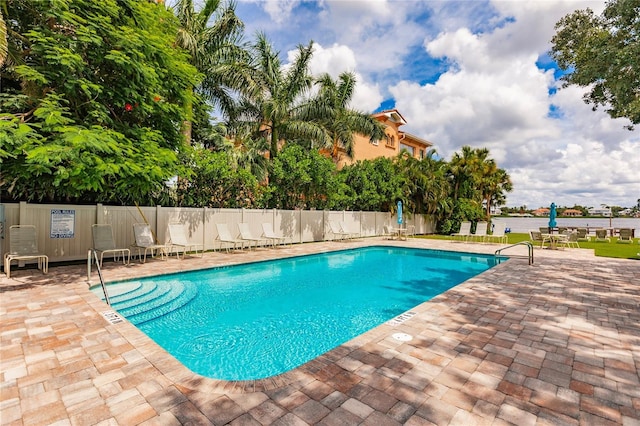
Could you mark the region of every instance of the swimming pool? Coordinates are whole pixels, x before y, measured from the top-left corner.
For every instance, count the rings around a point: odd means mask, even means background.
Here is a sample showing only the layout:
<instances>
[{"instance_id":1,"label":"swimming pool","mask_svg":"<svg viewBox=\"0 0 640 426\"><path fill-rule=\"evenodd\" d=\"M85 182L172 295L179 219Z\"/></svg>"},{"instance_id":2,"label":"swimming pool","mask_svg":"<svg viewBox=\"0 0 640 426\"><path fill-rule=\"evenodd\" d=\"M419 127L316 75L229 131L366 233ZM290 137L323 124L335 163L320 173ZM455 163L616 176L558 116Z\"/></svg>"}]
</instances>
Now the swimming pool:
<instances>
[{"instance_id":1,"label":"swimming pool","mask_svg":"<svg viewBox=\"0 0 640 426\"><path fill-rule=\"evenodd\" d=\"M364 248L181 273L116 283L108 286L112 306L191 370L204 376L226 380L247 380L264 378L286 372L399 315L493 266L499 261L492 256L418 249L375 246ZM102 295L98 287L91 290Z\"/></svg>"}]
</instances>

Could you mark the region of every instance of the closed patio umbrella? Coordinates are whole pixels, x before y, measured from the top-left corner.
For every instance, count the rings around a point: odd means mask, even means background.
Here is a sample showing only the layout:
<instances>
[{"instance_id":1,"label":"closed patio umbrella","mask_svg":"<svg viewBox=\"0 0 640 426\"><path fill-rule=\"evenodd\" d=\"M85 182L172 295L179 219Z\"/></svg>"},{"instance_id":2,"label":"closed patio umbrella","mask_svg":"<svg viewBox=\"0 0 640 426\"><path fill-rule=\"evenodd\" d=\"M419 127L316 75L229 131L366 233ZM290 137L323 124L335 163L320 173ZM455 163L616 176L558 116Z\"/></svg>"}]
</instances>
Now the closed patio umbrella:
<instances>
[{"instance_id":1,"label":"closed patio umbrella","mask_svg":"<svg viewBox=\"0 0 640 426\"><path fill-rule=\"evenodd\" d=\"M403 221L403 219L402 214L403 216L402 209L402 203L403 202L399 201L397 203L397 221L398 225L402 225Z\"/></svg>"},{"instance_id":2,"label":"closed patio umbrella","mask_svg":"<svg viewBox=\"0 0 640 426\"><path fill-rule=\"evenodd\" d=\"M555 220L557 216L556 207L555 203L552 202L550 207L549 220L549 228L555 228L557 224Z\"/></svg>"}]
</instances>

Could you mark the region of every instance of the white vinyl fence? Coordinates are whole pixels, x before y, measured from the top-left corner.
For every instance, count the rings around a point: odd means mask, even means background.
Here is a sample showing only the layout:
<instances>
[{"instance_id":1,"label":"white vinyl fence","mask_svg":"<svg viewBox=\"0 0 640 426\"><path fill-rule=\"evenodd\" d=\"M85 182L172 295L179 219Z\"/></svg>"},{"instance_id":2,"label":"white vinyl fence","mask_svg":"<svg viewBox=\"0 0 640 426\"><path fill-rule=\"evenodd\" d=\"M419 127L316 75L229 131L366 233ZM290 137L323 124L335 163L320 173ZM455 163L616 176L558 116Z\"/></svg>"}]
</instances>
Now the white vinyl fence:
<instances>
[{"instance_id":1,"label":"white vinyl fence","mask_svg":"<svg viewBox=\"0 0 640 426\"><path fill-rule=\"evenodd\" d=\"M49 256L50 262L85 260L92 245L91 224L111 224L117 247L128 247L134 243L133 224L147 222L159 243L165 243L168 237L167 228L168 223L181 223L186 225L189 242L203 244L205 250L217 250L221 247L217 239L216 223L226 223L233 236L238 234L237 223L248 223L253 235L262 235L262 223L271 223L275 232L285 237L287 243L301 243L328 240L334 238L329 231L328 221L344 222L350 231L359 231L362 238L382 235L384 226L396 227L396 215L391 213L373 212L257 209L233 209L150 207L94 205L33 204L22 202L0 204L0 252L2 256L10 249L9 227L13 225L36 225L39 251ZM416 234L429 234L435 232L435 224L430 216L405 214L404 225L415 227Z\"/></svg>"}]
</instances>

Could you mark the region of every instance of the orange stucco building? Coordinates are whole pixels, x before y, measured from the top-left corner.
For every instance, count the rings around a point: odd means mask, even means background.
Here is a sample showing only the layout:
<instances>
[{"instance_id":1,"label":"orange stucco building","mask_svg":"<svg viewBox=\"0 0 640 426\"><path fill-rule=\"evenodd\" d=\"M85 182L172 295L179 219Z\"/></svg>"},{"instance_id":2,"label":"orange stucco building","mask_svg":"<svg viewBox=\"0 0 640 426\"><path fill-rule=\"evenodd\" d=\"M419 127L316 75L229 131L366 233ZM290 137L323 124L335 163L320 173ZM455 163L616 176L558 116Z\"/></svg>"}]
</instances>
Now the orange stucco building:
<instances>
[{"instance_id":1,"label":"orange stucco building","mask_svg":"<svg viewBox=\"0 0 640 426\"><path fill-rule=\"evenodd\" d=\"M411 134L400 130L400 127L406 123L404 117L395 109L391 109L372 114L373 117L384 125L385 129L385 140L372 141L367 137L360 135L356 135L354 139L354 151L353 158L349 158L342 151L339 155L338 168L352 164L360 160L369 160L381 157L396 157L402 150L406 150L412 156L419 159L424 158L426 152L434 144Z\"/></svg>"}]
</instances>

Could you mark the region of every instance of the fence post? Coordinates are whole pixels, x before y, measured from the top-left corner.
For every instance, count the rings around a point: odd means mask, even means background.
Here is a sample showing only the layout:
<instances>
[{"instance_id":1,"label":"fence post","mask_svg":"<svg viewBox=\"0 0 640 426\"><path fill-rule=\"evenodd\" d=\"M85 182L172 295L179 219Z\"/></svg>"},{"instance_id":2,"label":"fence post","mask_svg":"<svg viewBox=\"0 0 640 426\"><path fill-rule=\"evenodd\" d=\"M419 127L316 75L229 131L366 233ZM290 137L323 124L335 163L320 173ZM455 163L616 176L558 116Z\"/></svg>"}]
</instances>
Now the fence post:
<instances>
[{"instance_id":1,"label":"fence post","mask_svg":"<svg viewBox=\"0 0 640 426\"><path fill-rule=\"evenodd\" d=\"M18 225L21 225L26 224L27 211L28 207L27 202L23 201L19 202L19 216Z\"/></svg>"}]
</instances>

